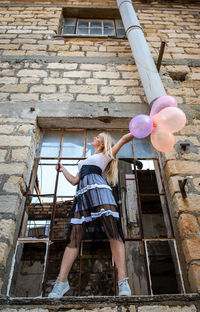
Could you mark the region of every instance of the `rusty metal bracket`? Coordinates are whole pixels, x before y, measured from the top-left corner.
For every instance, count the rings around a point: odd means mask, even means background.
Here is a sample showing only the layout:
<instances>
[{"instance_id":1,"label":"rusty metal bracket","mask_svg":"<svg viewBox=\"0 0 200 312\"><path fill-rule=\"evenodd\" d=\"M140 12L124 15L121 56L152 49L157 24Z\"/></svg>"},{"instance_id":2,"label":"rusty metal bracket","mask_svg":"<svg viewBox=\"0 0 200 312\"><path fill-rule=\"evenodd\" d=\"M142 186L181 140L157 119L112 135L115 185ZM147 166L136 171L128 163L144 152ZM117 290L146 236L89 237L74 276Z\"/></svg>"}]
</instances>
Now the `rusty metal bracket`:
<instances>
[{"instance_id":1,"label":"rusty metal bracket","mask_svg":"<svg viewBox=\"0 0 200 312\"><path fill-rule=\"evenodd\" d=\"M180 190L183 198L186 198L187 196L185 189L185 186L187 182L187 178L186 178L182 180L178 180Z\"/></svg>"},{"instance_id":2,"label":"rusty metal bracket","mask_svg":"<svg viewBox=\"0 0 200 312\"><path fill-rule=\"evenodd\" d=\"M166 42L164 41L162 41L161 44L160 48L159 53L157 64L156 66L159 73L161 65L164 52Z\"/></svg>"}]
</instances>

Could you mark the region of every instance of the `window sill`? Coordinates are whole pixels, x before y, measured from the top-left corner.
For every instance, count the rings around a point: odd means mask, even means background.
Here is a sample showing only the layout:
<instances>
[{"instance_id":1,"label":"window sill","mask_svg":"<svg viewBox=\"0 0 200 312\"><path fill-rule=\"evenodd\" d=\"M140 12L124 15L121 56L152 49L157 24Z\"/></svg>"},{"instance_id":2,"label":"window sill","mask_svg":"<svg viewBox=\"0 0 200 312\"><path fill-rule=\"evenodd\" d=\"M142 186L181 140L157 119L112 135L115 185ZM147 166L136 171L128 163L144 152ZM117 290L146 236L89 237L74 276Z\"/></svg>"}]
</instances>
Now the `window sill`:
<instances>
[{"instance_id":1,"label":"window sill","mask_svg":"<svg viewBox=\"0 0 200 312\"><path fill-rule=\"evenodd\" d=\"M190 293L188 294L174 294L152 295L136 295L128 297L122 296L123 297L115 296L66 296L60 299L51 299L47 297L6 297L1 296L0 301L0 306L7 305L12 306L31 305L31 304L38 305L59 305L61 302L66 308L69 303L69 307L72 303L81 304L86 303L91 306L97 303L120 304L127 304L125 305L131 304L144 303L146 304L175 302L177 305L182 303L199 301L200 295L197 293Z\"/></svg>"},{"instance_id":2,"label":"window sill","mask_svg":"<svg viewBox=\"0 0 200 312\"><path fill-rule=\"evenodd\" d=\"M121 40L127 40L127 37L123 37L119 38L115 36L109 36L105 35L99 36L81 35L74 35L76 34L70 35L61 34L59 35L54 35L53 38L83 38L94 39L92 38L97 39L97 38L100 39L106 39L119 40L123 39Z\"/></svg>"}]
</instances>

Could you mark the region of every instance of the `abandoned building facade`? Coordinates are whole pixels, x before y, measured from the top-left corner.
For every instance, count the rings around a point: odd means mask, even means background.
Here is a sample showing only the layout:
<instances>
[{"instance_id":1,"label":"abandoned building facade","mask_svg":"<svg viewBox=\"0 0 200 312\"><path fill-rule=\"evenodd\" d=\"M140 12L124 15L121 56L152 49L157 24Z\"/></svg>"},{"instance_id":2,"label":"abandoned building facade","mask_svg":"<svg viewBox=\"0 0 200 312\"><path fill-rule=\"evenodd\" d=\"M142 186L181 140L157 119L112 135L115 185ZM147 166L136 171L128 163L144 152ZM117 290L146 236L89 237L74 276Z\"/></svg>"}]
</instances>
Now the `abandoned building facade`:
<instances>
[{"instance_id":1,"label":"abandoned building facade","mask_svg":"<svg viewBox=\"0 0 200 312\"><path fill-rule=\"evenodd\" d=\"M77 170L78 161L92 154L91 139L100 132L107 130L116 140L129 131L130 119L139 114L149 114L152 103L148 101L137 67L145 67L144 63L137 64L132 52L117 2L113 0L37 0L5 0L0 2L0 190L0 273L1 311L10 311L15 298L32 298L30 305L35 307L35 311L50 311L45 301L36 302L47 297L57 276L63 252L65 248L75 190L55 168L60 159L73 175ZM199 17L200 4L196 1L136 0L132 3L141 26L139 30L143 33L154 61L157 65L161 42L165 44L164 54L158 68L160 78L166 94L174 96L187 118L186 126L174 136L176 141L173 151L160 153L153 148L149 138L132 140L119 151L118 184L113 189L120 213L125 240L127 270L133 297L132 301L111 303L105 300L103 307L99 304L99 311L131 311L136 312L157 311L177 311L198 312L198 297L200 286L200 121L199 117L200 71L199 50L200 46ZM88 232L82 241L79 255L73 266L69 279L71 288L63 300L68 310L67 298L87 296L117 296L116 269L110 252L109 241L91 237ZM24 307L22 302L15 301L15 312L23 308L29 312L29 306ZM85 309L80 302L76 310ZM156 298L144 303L143 298ZM162 295L168 295L167 299L160 300ZM177 296L174 302L170 296ZM141 49L141 56L146 54ZM91 305L90 310L97 309Z\"/></svg>"}]
</instances>

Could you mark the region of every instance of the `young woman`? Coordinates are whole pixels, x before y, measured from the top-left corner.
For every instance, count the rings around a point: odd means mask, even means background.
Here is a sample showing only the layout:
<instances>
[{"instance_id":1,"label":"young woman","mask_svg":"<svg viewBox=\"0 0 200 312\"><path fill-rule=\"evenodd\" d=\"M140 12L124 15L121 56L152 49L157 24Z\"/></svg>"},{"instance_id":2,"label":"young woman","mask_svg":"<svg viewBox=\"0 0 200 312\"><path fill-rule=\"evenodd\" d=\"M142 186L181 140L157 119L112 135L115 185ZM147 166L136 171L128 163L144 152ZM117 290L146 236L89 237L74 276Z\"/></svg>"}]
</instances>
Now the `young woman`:
<instances>
[{"instance_id":1,"label":"young woman","mask_svg":"<svg viewBox=\"0 0 200 312\"><path fill-rule=\"evenodd\" d=\"M81 240L85 232L94 232L97 234L105 233L108 239L109 239L112 253L118 272L118 282L119 296L130 296L131 292L126 274L125 265L125 257L124 240L116 202L113 195L111 187L108 183L116 184L117 180L117 161L116 156L121 147L132 139L133 135L130 133L123 135L119 141L115 144L113 138L107 133L102 132L93 139L92 144L94 148L94 154L86 159L79 162L78 167L78 172L76 176L71 175L63 166L60 162L57 166L56 169L63 173L66 179L73 185L78 185L74 202L74 216L71 220L70 225L69 237L62 261L59 275L51 293L47 297L54 298L61 298L70 288L68 281L68 274L78 254ZM102 176L102 172L106 175L106 179Z\"/></svg>"}]
</instances>

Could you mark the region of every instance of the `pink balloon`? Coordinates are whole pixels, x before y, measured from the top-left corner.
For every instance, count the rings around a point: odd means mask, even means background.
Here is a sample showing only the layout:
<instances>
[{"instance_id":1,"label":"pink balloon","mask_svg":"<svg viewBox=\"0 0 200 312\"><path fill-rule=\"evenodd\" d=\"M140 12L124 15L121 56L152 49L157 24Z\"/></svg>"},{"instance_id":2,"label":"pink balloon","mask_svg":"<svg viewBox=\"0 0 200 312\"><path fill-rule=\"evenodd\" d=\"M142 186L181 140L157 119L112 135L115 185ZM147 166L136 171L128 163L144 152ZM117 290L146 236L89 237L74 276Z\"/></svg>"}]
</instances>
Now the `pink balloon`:
<instances>
[{"instance_id":1,"label":"pink balloon","mask_svg":"<svg viewBox=\"0 0 200 312\"><path fill-rule=\"evenodd\" d=\"M167 107L177 107L178 105L176 99L174 97L166 95L165 95L163 96L162 96L155 100L155 101L152 106L150 114L151 117L158 113L163 109Z\"/></svg>"},{"instance_id":2,"label":"pink balloon","mask_svg":"<svg viewBox=\"0 0 200 312\"><path fill-rule=\"evenodd\" d=\"M167 107L162 110L157 114L153 116L153 120L155 124L156 124L161 128L166 131L171 133L176 132L182 129L185 125L186 121L186 117L184 112L180 109L176 107Z\"/></svg>"},{"instance_id":3,"label":"pink balloon","mask_svg":"<svg viewBox=\"0 0 200 312\"><path fill-rule=\"evenodd\" d=\"M150 138L151 138L151 142L155 149L161 152L168 152L173 149L175 142L175 138L173 134L169 132L164 131L163 129L157 126L153 128Z\"/></svg>"},{"instance_id":4,"label":"pink balloon","mask_svg":"<svg viewBox=\"0 0 200 312\"><path fill-rule=\"evenodd\" d=\"M129 129L132 134L137 138L144 138L148 136L151 132L153 127L153 121L151 117L147 115L143 114L141 114L136 116L130 121L129 125Z\"/></svg>"}]
</instances>

